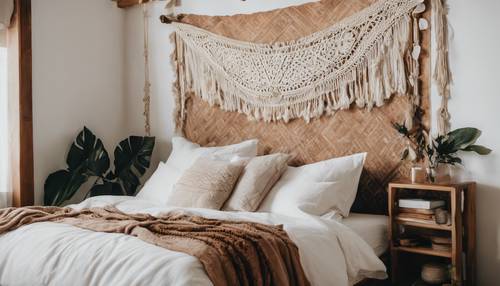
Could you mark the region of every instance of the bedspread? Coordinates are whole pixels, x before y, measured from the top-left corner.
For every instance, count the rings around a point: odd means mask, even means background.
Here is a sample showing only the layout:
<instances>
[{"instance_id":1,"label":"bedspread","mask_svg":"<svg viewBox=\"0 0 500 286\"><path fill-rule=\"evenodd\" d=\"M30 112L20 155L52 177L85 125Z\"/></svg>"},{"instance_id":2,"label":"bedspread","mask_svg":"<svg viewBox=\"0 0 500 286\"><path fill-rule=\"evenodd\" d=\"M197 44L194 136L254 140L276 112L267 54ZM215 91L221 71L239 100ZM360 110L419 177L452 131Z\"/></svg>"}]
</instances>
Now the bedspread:
<instances>
[{"instance_id":1,"label":"bedspread","mask_svg":"<svg viewBox=\"0 0 500 286\"><path fill-rule=\"evenodd\" d=\"M127 214L111 206L101 208L88 208L80 210L74 210L70 208L48 207L37 207L9 208L0 210L0 234L13 230L24 225L40 222L54 222L63 223L98 232L121 233L137 237L143 241L163 248L188 254L199 259L213 284L219 286L246 285L282 285L301 286L310 285L301 266L297 247L289 238L281 226L268 225L243 221L233 221L204 218L200 216L187 215L175 211L155 217L148 214Z\"/></svg>"},{"instance_id":2,"label":"bedspread","mask_svg":"<svg viewBox=\"0 0 500 286\"><path fill-rule=\"evenodd\" d=\"M51 222L39 222L23 226L15 230L0 235L0 285L108 285L213 285L200 259L186 253L163 248L146 242L136 237L122 233L97 232L67 224ZM73 211L111 206L127 214L142 214L156 216L168 213L175 213L178 217L193 216L228 221L243 221L268 225L282 224L289 238L297 245L301 264L306 276L312 285L350 285L362 277L385 278L385 267L372 250L361 238L348 228L333 220L325 220L315 217L298 218L266 213L224 212L205 209L167 208L148 201L141 200L131 197L119 197L103 196L88 199L80 204L69 206Z\"/></svg>"}]
</instances>

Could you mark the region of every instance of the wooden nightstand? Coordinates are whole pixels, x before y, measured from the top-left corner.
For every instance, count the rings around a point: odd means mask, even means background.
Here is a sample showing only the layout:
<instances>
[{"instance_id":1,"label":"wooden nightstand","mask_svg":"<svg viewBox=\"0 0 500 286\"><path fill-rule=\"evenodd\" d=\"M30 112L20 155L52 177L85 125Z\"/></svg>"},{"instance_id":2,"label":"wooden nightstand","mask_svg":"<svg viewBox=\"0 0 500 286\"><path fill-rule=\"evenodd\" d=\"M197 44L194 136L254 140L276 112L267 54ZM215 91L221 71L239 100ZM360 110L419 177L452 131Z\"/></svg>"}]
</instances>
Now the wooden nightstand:
<instances>
[{"instance_id":1,"label":"wooden nightstand","mask_svg":"<svg viewBox=\"0 0 500 286\"><path fill-rule=\"evenodd\" d=\"M393 285L404 284L404 278L413 277L414 281L419 277L421 264L433 261L451 265L451 279L452 285L475 285L476 278L475 265L476 260L475 247L476 240L475 231L476 226L475 219L475 198L476 184L472 182L453 184L423 184L401 183L394 182L389 184L388 190L389 200L389 231L391 262L391 274ZM425 222L425 223L399 216L399 209L398 202L399 198L419 198L444 200L446 204L445 209L450 213L450 225ZM451 238L451 250L437 250L428 245L410 246L401 246L398 239L408 233L412 235L433 236L437 235Z\"/></svg>"}]
</instances>

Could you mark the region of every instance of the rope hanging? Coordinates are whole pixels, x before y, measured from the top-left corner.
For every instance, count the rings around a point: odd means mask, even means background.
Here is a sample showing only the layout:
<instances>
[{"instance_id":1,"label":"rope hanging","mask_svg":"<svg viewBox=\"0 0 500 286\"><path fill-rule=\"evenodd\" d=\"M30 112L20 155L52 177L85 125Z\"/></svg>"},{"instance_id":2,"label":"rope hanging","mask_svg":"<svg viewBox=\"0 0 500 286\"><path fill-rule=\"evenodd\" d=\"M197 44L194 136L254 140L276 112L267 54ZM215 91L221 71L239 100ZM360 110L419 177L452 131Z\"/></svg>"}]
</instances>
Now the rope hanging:
<instances>
[{"instance_id":1,"label":"rope hanging","mask_svg":"<svg viewBox=\"0 0 500 286\"><path fill-rule=\"evenodd\" d=\"M144 88L143 90L144 94L143 99L144 107L144 111L143 113L145 122L144 125L145 133L147 136L151 136L150 119L150 109L151 95L150 97L151 89L150 76L149 53L149 17L148 8L146 3L142 3L143 16L144 38L144 65L145 63L144 69L145 73L144 82Z\"/></svg>"},{"instance_id":2,"label":"rope hanging","mask_svg":"<svg viewBox=\"0 0 500 286\"><path fill-rule=\"evenodd\" d=\"M446 0L433 0L433 17L435 29L436 48L437 54L433 77L437 86L439 94L442 98L440 107L438 110L438 130L439 134L443 135L450 131L450 115L448 109L448 102L451 95L450 86L452 82L452 76L449 64L449 51L448 28L448 6Z\"/></svg>"},{"instance_id":3,"label":"rope hanging","mask_svg":"<svg viewBox=\"0 0 500 286\"><path fill-rule=\"evenodd\" d=\"M149 55L149 17L150 17L148 9L147 2L140 1L142 5L143 19L143 33L144 37L143 40L144 70L144 86L143 90L144 94L143 97L144 109L143 113L144 119L144 124L145 134L150 137L151 133L150 116L151 92L150 72ZM175 18L175 7L177 4L177 0L167 0L165 7L165 14L167 18Z\"/></svg>"}]
</instances>

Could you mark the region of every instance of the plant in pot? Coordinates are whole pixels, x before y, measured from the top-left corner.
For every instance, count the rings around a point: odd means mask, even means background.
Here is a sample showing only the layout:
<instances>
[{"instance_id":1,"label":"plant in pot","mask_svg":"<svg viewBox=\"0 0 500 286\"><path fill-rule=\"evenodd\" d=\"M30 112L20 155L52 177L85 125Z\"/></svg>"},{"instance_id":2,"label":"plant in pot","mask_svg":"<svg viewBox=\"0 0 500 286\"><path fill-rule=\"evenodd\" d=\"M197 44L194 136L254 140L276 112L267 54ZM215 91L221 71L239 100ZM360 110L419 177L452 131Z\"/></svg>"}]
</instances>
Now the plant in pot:
<instances>
[{"instance_id":1,"label":"plant in pot","mask_svg":"<svg viewBox=\"0 0 500 286\"><path fill-rule=\"evenodd\" d=\"M394 128L408 140L408 145L403 152L402 156L402 160L410 160L416 162L420 162L425 161L427 165L427 176L430 182L435 182L436 172L439 166L446 165L453 165L462 164L462 160L459 156L459 152L474 152L480 155L486 155L490 154L492 150L484 146L475 144L478 139L481 135L480 129L468 127L456 129L444 135L440 135L432 139L423 128L417 128L413 130L408 130L404 124L395 123Z\"/></svg>"},{"instance_id":2,"label":"plant in pot","mask_svg":"<svg viewBox=\"0 0 500 286\"><path fill-rule=\"evenodd\" d=\"M91 179L95 179L94 183L87 193L87 196L108 195L134 195L140 184L140 179L149 167L151 158L155 143L155 137L149 137L131 136L121 141L114 151L114 170L110 170L110 160L107 152L101 140L94 135L88 128L84 127L84 129L80 132L71 146L66 159L67 167L66 169L59 170L49 175L44 184L44 201L45 205L60 205L74 196L84 183Z\"/></svg>"}]
</instances>

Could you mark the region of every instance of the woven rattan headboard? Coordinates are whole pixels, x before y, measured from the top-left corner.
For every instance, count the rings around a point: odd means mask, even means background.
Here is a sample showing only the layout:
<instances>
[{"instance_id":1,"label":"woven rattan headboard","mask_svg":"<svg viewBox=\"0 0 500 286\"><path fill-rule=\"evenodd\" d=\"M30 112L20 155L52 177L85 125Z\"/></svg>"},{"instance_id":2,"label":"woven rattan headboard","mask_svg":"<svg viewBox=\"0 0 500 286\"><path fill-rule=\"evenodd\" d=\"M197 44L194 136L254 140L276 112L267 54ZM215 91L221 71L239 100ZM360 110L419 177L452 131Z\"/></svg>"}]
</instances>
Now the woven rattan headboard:
<instances>
[{"instance_id":1,"label":"woven rattan headboard","mask_svg":"<svg viewBox=\"0 0 500 286\"><path fill-rule=\"evenodd\" d=\"M308 124L301 120L295 120L287 124L254 122L248 121L245 115L224 111L210 106L197 97L191 96L187 104L187 115L183 132L187 138L202 145L216 144L221 145L235 143L245 139L256 138L260 140L260 153L287 152L295 155L292 165L300 165L358 152L368 152L368 156L355 203L352 211L371 213L386 213L387 209L386 185L391 180L406 177L409 173L409 164L403 164L400 160L400 154L405 143L392 127L392 122L401 121L407 98L395 97L382 108L377 108L369 112L356 108L338 112L332 117L325 116ZM376 1L372 0L325 0L318 2L255 14L218 17L187 15L183 21L225 36L241 40L260 43L293 40L325 28L343 18L361 10ZM425 113L429 114L429 85L430 81L429 54L430 36L427 31L423 36L422 80L422 107ZM429 18L429 11L425 17Z\"/></svg>"}]
</instances>

